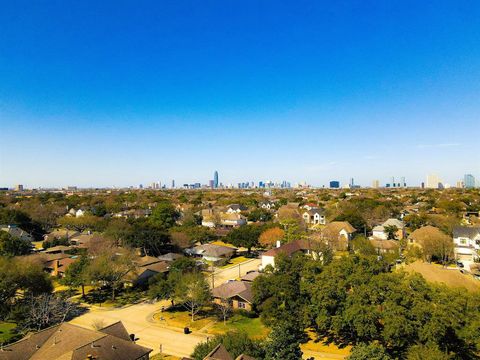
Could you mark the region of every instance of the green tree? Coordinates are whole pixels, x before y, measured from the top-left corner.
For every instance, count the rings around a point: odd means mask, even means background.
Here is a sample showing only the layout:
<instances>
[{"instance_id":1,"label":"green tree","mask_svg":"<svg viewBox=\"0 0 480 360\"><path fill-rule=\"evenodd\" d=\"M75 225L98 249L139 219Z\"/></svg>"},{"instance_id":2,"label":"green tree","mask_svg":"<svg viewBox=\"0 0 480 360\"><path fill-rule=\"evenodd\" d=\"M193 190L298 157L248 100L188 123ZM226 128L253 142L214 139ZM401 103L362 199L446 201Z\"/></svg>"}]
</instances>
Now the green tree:
<instances>
[{"instance_id":1,"label":"green tree","mask_svg":"<svg viewBox=\"0 0 480 360\"><path fill-rule=\"evenodd\" d=\"M31 242L25 239L19 238L14 237L8 233L0 230L0 255L5 256L18 256L27 254L31 252L32 246Z\"/></svg>"},{"instance_id":2,"label":"green tree","mask_svg":"<svg viewBox=\"0 0 480 360\"><path fill-rule=\"evenodd\" d=\"M398 227L395 225L388 225L384 227L384 230L387 235L387 239L392 240L396 240L397 238Z\"/></svg>"},{"instance_id":3,"label":"green tree","mask_svg":"<svg viewBox=\"0 0 480 360\"><path fill-rule=\"evenodd\" d=\"M350 360L394 360L386 353L385 349L381 344L372 343L367 345L365 344L360 344L354 347L351 353L347 359Z\"/></svg>"},{"instance_id":4,"label":"green tree","mask_svg":"<svg viewBox=\"0 0 480 360\"><path fill-rule=\"evenodd\" d=\"M448 360L453 358L441 351L437 345L433 344L434 345L414 345L410 347L407 353L406 360L422 360L426 359L431 360Z\"/></svg>"},{"instance_id":5,"label":"green tree","mask_svg":"<svg viewBox=\"0 0 480 360\"><path fill-rule=\"evenodd\" d=\"M65 276L62 280L63 283L71 288L81 287L82 293L82 297L85 297L85 286L88 282L88 267L90 263L90 259L87 256L83 255L76 261L69 266L65 272Z\"/></svg>"},{"instance_id":6,"label":"green tree","mask_svg":"<svg viewBox=\"0 0 480 360\"><path fill-rule=\"evenodd\" d=\"M209 301L211 297L210 289L203 273L193 272L184 275L175 283L174 298L186 308L191 314L192 321L194 321L194 317Z\"/></svg>"},{"instance_id":7,"label":"green tree","mask_svg":"<svg viewBox=\"0 0 480 360\"><path fill-rule=\"evenodd\" d=\"M225 241L238 247L244 247L248 249L248 253L250 253L252 248L259 246L259 237L262 231L262 227L255 225L250 224L248 225L244 225L234 229L228 234Z\"/></svg>"},{"instance_id":8,"label":"green tree","mask_svg":"<svg viewBox=\"0 0 480 360\"><path fill-rule=\"evenodd\" d=\"M302 352L300 348L300 341L302 338L302 331L297 327L294 324L281 321L279 321L273 328L265 345L266 353L265 360L297 360L302 359Z\"/></svg>"},{"instance_id":9,"label":"green tree","mask_svg":"<svg viewBox=\"0 0 480 360\"><path fill-rule=\"evenodd\" d=\"M226 334L218 335L207 341L198 344L195 348L191 356L195 360L203 360L214 348L220 344L222 344L234 359L242 354L250 356L256 359L264 359L265 355L265 352L260 342L250 339L246 333L242 332L227 332Z\"/></svg>"},{"instance_id":10,"label":"green tree","mask_svg":"<svg viewBox=\"0 0 480 360\"><path fill-rule=\"evenodd\" d=\"M163 201L158 204L153 210L151 215L148 220L154 225L162 229L166 230L174 226L179 217L179 213L175 209L171 203Z\"/></svg>"}]
</instances>

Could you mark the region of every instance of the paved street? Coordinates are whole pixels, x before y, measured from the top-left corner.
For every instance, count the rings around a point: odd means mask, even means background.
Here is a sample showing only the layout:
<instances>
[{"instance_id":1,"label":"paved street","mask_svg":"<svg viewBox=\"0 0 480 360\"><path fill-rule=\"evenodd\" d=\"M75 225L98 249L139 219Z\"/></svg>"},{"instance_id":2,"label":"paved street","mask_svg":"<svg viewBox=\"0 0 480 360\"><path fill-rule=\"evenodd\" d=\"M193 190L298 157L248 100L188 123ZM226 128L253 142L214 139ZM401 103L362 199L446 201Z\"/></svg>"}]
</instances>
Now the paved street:
<instances>
[{"instance_id":1,"label":"paved street","mask_svg":"<svg viewBox=\"0 0 480 360\"><path fill-rule=\"evenodd\" d=\"M123 322L129 333L134 333L138 339L137 344L154 349L153 353L159 353L160 343L164 353L181 357L187 357L192 353L195 346L199 343L206 340L206 336L198 333L193 333L186 335L181 331L163 327L149 321L153 313L157 312L163 306L168 306L169 302L162 301L154 304L144 303L138 304L123 308L106 310L96 306L91 308L89 312L71 321L71 323L87 328L91 328L94 321L102 320L106 326L120 320Z\"/></svg>"},{"instance_id":2,"label":"paved street","mask_svg":"<svg viewBox=\"0 0 480 360\"><path fill-rule=\"evenodd\" d=\"M229 268L216 270L214 273L214 286L216 287L222 284L231 279L236 279L240 277L245 275L249 271L254 270L258 270L258 268L261 263L261 259L252 259L244 262L238 265L238 264ZM209 280L210 285L212 286L212 277L210 274Z\"/></svg>"},{"instance_id":3,"label":"paved street","mask_svg":"<svg viewBox=\"0 0 480 360\"><path fill-rule=\"evenodd\" d=\"M186 335L179 329L168 328L150 321L153 314L159 311L162 306L169 307L170 301L162 301L153 304L147 303L138 304L118 309L107 309L96 306L90 307L90 311L85 314L74 319L70 323L88 328L92 328L92 324L96 321L103 321L105 326L109 325L120 320L123 322L129 333L134 333L139 340L137 344L154 349L154 353L158 353L161 345L164 353L181 357L190 355L197 344L206 340L207 336L199 333L193 333ZM215 271L214 276L215 286L225 283L228 279L234 279L244 275L251 270L257 270L260 263L260 259L253 259L240 264L240 274L238 265L225 269ZM212 277L210 276L210 285Z\"/></svg>"}]
</instances>

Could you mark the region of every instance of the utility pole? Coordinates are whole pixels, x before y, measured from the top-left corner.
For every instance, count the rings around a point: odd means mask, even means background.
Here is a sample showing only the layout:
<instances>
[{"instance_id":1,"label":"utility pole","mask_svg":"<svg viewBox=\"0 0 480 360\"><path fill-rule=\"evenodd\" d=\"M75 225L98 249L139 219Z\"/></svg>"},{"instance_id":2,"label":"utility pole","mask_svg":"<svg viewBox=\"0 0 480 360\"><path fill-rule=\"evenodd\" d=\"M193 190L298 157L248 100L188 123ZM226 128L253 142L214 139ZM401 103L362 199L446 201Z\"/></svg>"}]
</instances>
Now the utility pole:
<instances>
[{"instance_id":1,"label":"utility pole","mask_svg":"<svg viewBox=\"0 0 480 360\"><path fill-rule=\"evenodd\" d=\"M240 279L241 277L241 272L240 268L240 264L239 262L238 269L238 275Z\"/></svg>"}]
</instances>

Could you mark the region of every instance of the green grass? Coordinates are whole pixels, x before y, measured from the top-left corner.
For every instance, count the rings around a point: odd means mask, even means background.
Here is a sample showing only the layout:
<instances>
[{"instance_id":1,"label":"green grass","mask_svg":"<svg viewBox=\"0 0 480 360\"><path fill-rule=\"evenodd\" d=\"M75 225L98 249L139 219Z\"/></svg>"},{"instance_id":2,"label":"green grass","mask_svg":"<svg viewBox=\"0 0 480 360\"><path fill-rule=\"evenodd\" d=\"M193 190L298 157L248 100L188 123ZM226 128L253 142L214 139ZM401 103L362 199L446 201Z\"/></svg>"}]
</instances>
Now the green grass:
<instances>
[{"instance_id":1,"label":"green grass","mask_svg":"<svg viewBox=\"0 0 480 360\"><path fill-rule=\"evenodd\" d=\"M168 309L165 311L156 313L153 318L160 323L169 326L181 328L188 327L192 330L199 330L210 323L216 321L216 318L212 314L212 308L205 311L201 311L194 316L194 321L192 322L191 318L191 314L187 311L176 308L172 309Z\"/></svg>"},{"instance_id":2,"label":"green grass","mask_svg":"<svg viewBox=\"0 0 480 360\"><path fill-rule=\"evenodd\" d=\"M257 339L264 339L268 334L270 330L266 326L262 324L260 318L250 318L246 316L239 314L235 314L234 316L227 320L226 325L222 322L218 322L212 327L208 331L209 333L216 334L221 334L225 333L229 331L239 331L247 333L250 338Z\"/></svg>"},{"instance_id":3,"label":"green grass","mask_svg":"<svg viewBox=\"0 0 480 360\"><path fill-rule=\"evenodd\" d=\"M229 260L229 263L221 267L220 268L220 269L224 269L232 267L242 263L250 259L248 259L243 256L239 256L234 258L233 258Z\"/></svg>"},{"instance_id":4,"label":"green grass","mask_svg":"<svg viewBox=\"0 0 480 360\"><path fill-rule=\"evenodd\" d=\"M16 327L16 323L0 322L0 342L2 343L7 342L15 335L13 331Z\"/></svg>"}]
</instances>

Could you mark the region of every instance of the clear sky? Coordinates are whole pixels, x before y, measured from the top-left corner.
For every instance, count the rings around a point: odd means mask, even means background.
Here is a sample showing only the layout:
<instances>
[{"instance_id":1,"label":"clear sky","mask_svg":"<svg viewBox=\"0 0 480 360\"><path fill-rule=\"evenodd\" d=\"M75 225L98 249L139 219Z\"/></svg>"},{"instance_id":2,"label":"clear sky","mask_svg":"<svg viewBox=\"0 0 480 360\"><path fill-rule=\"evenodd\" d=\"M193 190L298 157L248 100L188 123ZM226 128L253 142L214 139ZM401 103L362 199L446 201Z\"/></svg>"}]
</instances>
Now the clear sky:
<instances>
[{"instance_id":1,"label":"clear sky","mask_svg":"<svg viewBox=\"0 0 480 360\"><path fill-rule=\"evenodd\" d=\"M346 183L352 175L358 184L369 185L374 178L385 182L392 176L405 176L408 183L417 185L432 171L451 184L468 172L480 177L480 1L257 1L180 1L2 1L0 15L0 186L12 186L18 182L27 186L118 186L147 184L153 181L207 182L218 169L222 183L252 180L306 181L319 186L334 178Z\"/></svg>"}]
</instances>

